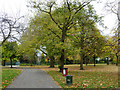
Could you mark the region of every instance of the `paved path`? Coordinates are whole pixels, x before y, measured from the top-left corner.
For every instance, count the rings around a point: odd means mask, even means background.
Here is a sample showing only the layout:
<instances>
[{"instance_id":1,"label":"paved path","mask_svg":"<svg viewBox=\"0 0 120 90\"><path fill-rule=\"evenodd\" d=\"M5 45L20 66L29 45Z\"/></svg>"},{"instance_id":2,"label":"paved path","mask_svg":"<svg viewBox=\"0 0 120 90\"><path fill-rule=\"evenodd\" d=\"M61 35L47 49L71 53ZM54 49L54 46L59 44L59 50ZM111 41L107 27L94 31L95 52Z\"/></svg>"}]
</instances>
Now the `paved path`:
<instances>
[{"instance_id":1,"label":"paved path","mask_svg":"<svg viewBox=\"0 0 120 90\"><path fill-rule=\"evenodd\" d=\"M16 78L13 82L13 83L8 86L7 88L60 88L55 82L55 80L54 82L48 74L46 74L46 72L39 69L23 69L23 72L18 76Z\"/></svg>"}]
</instances>

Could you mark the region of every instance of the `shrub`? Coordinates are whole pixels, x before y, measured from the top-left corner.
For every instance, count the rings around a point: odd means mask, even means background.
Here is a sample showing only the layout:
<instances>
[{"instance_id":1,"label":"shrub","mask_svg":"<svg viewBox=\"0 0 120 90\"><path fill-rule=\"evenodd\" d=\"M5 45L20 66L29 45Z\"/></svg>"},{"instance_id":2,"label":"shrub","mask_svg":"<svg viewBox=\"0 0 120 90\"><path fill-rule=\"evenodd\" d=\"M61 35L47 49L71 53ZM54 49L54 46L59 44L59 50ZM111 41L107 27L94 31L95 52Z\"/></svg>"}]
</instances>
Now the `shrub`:
<instances>
[{"instance_id":1,"label":"shrub","mask_svg":"<svg viewBox=\"0 0 120 90\"><path fill-rule=\"evenodd\" d=\"M58 72L62 72L63 67L62 66L58 66L58 68L61 70Z\"/></svg>"},{"instance_id":2,"label":"shrub","mask_svg":"<svg viewBox=\"0 0 120 90\"><path fill-rule=\"evenodd\" d=\"M116 64L116 62L114 61L112 61L111 64Z\"/></svg>"},{"instance_id":3,"label":"shrub","mask_svg":"<svg viewBox=\"0 0 120 90\"><path fill-rule=\"evenodd\" d=\"M104 64L106 62L102 61L99 61L99 63Z\"/></svg>"},{"instance_id":4,"label":"shrub","mask_svg":"<svg viewBox=\"0 0 120 90\"><path fill-rule=\"evenodd\" d=\"M21 63L20 66L31 66L31 64L29 63Z\"/></svg>"}]
</instances>

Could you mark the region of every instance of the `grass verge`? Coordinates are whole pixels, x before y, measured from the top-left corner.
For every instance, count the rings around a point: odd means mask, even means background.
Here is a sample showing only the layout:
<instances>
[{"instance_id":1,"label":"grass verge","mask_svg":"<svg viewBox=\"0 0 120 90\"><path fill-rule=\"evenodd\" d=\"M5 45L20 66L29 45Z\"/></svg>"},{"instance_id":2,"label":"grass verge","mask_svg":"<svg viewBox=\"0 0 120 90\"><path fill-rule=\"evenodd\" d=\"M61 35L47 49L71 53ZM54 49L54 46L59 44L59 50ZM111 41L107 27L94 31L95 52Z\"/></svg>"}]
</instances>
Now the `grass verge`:
<instances>
[{"instance_id":1,"label":"grass verge","mask_svg":"<svg viewBox=\"0 0 120 90\"><path fill-rule=\"evenodd\" d=\"M118 88L118 74L115 74L111 72L112 73L104 72L87 72L81 71L83 72L79 71L69 71L69 75L72 75L73 77L73 81L72 85L66 85L66 77L61 75L63 74L57 71L47 71L48 74L52 76L55 81L57 81L62 88Z\"/></svg>"},{"instance_id":2,"label":"grass verge","mask_svg":"<svg viewBox=\"0 0 120 90\"><path fill-rule=\"evenodd\" d=\"M2 69L2 87L3 89L7 87L8 85L12 83L12 82L15 78L17 76L22 72L22 70L14 69Z\"/></svg>"}]
</instances>

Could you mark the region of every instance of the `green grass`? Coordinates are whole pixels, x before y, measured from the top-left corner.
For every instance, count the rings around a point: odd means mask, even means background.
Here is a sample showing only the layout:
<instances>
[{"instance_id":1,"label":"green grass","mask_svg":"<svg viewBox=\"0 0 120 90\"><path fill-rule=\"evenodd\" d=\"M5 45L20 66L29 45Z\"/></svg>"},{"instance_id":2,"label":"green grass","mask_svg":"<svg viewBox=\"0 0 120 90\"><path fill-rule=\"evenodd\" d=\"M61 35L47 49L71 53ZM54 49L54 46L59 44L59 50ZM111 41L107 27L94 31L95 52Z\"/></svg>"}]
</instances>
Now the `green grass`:
<instances>
[{"instance_id":1,"label":"green grass","mask_svg":"<svg viewBox=\"0 0 120 90\"><path fill-rule=\"evenodd\" d=\"M2 88L4 88L8 86L8 85L12 83L12 82L15 78L17 76L22 72L22 70L12 69L2 69Z\"/></svg>"},{"instance_id":2,"label":"green grass","mask_svg":"<svg viewBox=\"0 0 120 90\"><path fill-rule=\"evenodd\" d=\"M83 72L79 71L69 71L69 75L72 75L73 77L73 81L72 85L66 85L66 77L61 75L63 74L57 71L47 71L48 74L52 76L55 81L57 81L62 88L118 88L118 74L113 73L101 72L87 72L81 71Z\"/></svg>"}]
</instances>

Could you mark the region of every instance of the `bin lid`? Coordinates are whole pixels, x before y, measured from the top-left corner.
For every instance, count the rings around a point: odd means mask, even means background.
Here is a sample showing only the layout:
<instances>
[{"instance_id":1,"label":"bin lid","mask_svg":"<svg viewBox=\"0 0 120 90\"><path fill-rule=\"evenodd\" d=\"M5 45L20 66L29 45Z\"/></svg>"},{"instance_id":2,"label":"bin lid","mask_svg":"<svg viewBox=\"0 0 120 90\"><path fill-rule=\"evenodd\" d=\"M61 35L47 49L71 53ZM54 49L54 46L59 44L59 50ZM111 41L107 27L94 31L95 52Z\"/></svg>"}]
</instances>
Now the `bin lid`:
<instances>
[{"instance_id":1,"label":"bin lid","mask_svg":"<svg viewBox=\"0 0 120 90\"><path fill-rule=\"evenodd\" d=\"M62 68L65 69L69 69L67 68Z\"/></svg>"}]
</instances>

